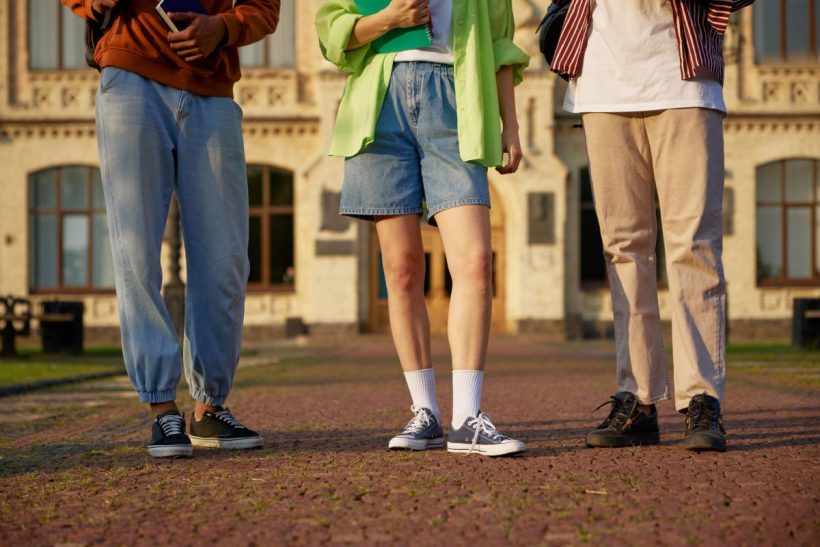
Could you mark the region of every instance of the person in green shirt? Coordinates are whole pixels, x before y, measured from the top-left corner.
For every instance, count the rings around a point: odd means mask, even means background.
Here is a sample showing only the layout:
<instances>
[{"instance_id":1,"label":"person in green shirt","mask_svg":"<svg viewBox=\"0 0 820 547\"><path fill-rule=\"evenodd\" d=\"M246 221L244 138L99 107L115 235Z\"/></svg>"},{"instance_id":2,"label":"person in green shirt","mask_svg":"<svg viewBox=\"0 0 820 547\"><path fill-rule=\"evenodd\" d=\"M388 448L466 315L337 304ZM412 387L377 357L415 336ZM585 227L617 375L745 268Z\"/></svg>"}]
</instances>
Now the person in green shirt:
<instances>
[{"instance_id":1,"label":"person in green shirt","mask_svg":"<svg viewBox=\"0 0 820 547\"><path fill-rule=\"evenodd\" d=\"M526 445L499 433L488 416L479 409L489 333L492 296L492 260L487 169L493 167L501 174L515 173L522 158L513 90L530 58L512 42L515 28L511 0L392 0L380 11L362 16L354 0L326 0L317 12L316 25L323 55L349 76L339 108L330 154L346 158L340 214L376 222L388 292L388 305L392 334L413 402L413 416L403 432L390 440L390 449L421 450L444 446L432 366L429 322L424 297L425 259L418 218L426 213L428 220L440 230L453 282L448 327L453 364L453 412L447 450L495 456L524 452ZM374 42L389 32L428 24L431 44L392 53L379 52Z\"/></svg>"}]
</instances>

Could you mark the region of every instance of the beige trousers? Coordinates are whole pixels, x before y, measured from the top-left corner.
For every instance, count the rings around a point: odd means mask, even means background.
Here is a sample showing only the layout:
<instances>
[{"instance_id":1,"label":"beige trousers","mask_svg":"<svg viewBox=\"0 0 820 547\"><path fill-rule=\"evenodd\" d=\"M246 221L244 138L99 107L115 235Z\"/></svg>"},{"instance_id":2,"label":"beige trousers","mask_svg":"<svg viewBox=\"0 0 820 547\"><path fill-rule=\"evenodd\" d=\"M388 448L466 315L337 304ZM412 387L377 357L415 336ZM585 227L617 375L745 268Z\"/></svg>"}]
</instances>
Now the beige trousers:
<instances>
[{"instance_id":1,"label":"beige trousers","mask_svg":"<svg viewBox=\"0 0 820 547\"><path fill-rule=\"evenodd\" d=\"M634 113L592 113L583 115L595 205L600 225L611 291L616 343L618 391L632 391L643 405L670 398L657 297L655 191L660 205L672 315L675 403L677 410L685 410L694 395L704 393L722 399L725 376L725 284L722 263L722 200L724 176L722 113L713 110L692 108Z\"/></svg>"}]
</instances>

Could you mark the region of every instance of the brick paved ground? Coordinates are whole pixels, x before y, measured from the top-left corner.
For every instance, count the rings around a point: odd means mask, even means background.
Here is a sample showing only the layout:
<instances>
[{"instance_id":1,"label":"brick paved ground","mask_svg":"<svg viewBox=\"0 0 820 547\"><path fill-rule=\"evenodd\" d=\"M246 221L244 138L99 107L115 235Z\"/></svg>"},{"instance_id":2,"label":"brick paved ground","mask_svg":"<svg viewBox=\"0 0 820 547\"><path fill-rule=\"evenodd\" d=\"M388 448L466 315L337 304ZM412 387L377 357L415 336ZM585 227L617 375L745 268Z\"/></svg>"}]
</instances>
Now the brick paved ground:
<instances>
[{"instance_id":1,"label":"brick paved ground","mask_svg":"<svg viewBox=\"0 0 820 547\"><path fill-rule=\"evenodd\" d=\"M7 545L75 543L137 544L383 544L524 545L595 544L820 545L820 369L816 360L761 364L747 358L730 366L726 405L731 450L725 454L692 454L678 447L684 424L668 402L661 407L662 445L642 449L592 450L582 448L581 435L604 416L590 411L610 395L614 375L611 343L552 344L535 339L505 338L494 340L483 405L502 430L527 441L530 449L526 456L494 460L435 451L420 454L387 452L386 441L409 419L409 400L388 340L368 337L302 347L281 346L247 359L240 371L230 405L240 418L264 432L266 448L248 453L197 452L192 460L154 461L145 452L149 421L122 379L59 391L1 399L0 426L0 543ZM450 415L450 385L444 341L437 340L439 396L445 417Z\"/></svg>"}]
</instances>

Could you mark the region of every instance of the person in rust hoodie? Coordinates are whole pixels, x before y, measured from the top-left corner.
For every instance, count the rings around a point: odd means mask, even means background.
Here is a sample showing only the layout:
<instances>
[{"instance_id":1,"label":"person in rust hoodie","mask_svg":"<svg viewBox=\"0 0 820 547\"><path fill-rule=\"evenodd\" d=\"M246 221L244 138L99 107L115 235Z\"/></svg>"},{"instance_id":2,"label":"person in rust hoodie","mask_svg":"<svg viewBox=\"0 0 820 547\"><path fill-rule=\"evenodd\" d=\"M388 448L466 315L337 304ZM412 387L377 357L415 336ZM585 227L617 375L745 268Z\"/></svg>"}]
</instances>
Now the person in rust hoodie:
<instances>
[{"instance_id":1,"label":"person in rust hoodie","mask_svg":"<svg viewBox=\"0 0 820 547\"><path fill-rule=\"evenodd\" d=\"M97 131L103 184L110 230L125 365L141 401L150 405L154 419L148 452L155 457L192 456L192 445L234 449L261 447L262 437L242 424L223 405L229 393L239 358L246 286L248 277L248 198L240 107L233 101L233 87L240 77L238 47L259 41L277 28L280 0L198 0L208 15L173 12L170 16L181 31L171 32L154 8L158 0L62 0L75 14L87 20L110 21L109 28L95 48L95 61L102 68L96 104ZM171 194L175 192L181 212L187 263L187 289L185 334L182 349L161 294L161 245ZM175 401L182 363L195 405L189 436Z\"/></svg>"}]
</instances>

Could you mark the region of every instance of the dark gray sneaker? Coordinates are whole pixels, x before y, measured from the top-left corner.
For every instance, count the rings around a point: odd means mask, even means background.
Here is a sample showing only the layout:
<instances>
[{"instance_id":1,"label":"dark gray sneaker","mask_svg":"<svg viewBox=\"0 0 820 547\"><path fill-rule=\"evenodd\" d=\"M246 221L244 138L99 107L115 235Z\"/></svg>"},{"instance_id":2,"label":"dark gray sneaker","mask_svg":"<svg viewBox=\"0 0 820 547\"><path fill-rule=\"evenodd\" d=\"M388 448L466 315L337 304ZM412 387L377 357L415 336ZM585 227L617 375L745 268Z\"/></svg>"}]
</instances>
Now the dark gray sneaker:
<instances>
[{"instance_id":1,"label":"dark gray sneaker","mask_svg":"<svg viewBox=\"0 0 820 547\"><path fill-rule=\"evenodd\" d=\"M437 418L428 408L418 407L414 405L410 408L414 416L406 426L402 433L392 438L389 442L389 449L394 450L424 450L432 448L441 448L444 444L443 430Z\"/></svg>"},{"instance_id":2,"label":"dark gray sneaker","mask_svg":"<svg viewBox=\"0 0 820 547\"><path fill-rule=\"evenodd\" d=\"M704 393L692 398L688 408L686 420L686 436L684 442L684 448L695 451L726 451L726 434L723 424L719 400Z\"/></svg>"},{"instance_id":3,"label":"dark gray sneaker","mask_svg":"<svg viewBox=\"0 0 820 547\"><path fill-rule=\"evenodd\" d=\"M192 419L190 427L190 438L193 445L199 447L241 450L260 447L263 445L263 439L258 433L248 428L232 415L229 409L216 406L214 412L205 412L201 420Z\"/></svg>"},{"instance_id":4,"label":"dark gray sneaker","mask_svg":"<svg viewBox=\"0 0 820 547\"><path fill-rule=\"evenodd\" d=\"M159 458L166 457L191 457L193 452L191 441L185 433L185 419L177 410L169 410L157 417L152 426L152 436L147 450L151 456Z\"/></svg>"},{"instance_id":5,"label":"dark gray sneaker","mask_svg":"<svg viewBox=\"0 0 820 547\"><path fill-rule=\"evenodd\" d=\"M457 429L450 431L448 438L447 448L449 452L464 453L468 454L473 453L489 456L503 456L526 452L526 445L521 441L512 439L498 432L487 413L479 412L478 417L470 417Z\"/></svg>"}]
</instances>

